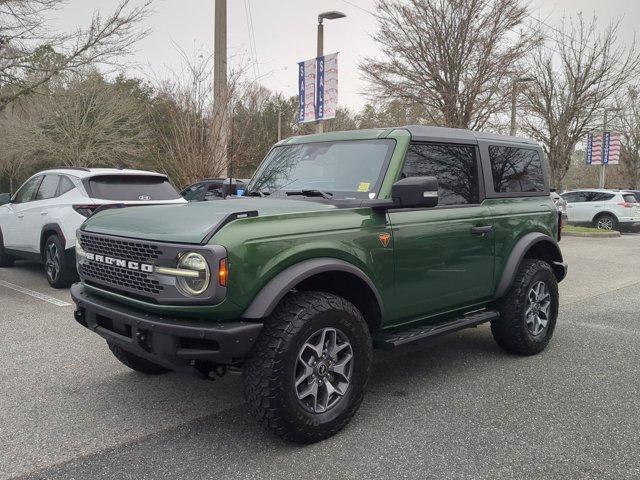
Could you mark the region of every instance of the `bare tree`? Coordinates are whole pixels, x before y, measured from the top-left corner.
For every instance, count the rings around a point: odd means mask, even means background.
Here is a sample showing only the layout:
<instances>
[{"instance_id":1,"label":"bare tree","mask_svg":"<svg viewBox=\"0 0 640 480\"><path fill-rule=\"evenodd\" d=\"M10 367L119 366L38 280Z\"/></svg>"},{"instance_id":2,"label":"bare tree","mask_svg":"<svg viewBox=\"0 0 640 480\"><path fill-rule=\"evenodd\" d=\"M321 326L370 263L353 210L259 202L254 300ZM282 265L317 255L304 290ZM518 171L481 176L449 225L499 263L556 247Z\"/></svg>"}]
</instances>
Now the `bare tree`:
<instances>
[{"instance_id":1,"label":"bare tree","mask_svg":"<svg viewBox=\"0 0 640 480\"><path fill-rule=\"evenodd\" d=\"M422 106L430 122L450 127L478 129L483 127L493 115L506 111L512 78L520 73L524 56L540 40L536 32L531 30L524 31L527 9L519 0L378 0L379 32L373 37L383 53L383 59L368 57L360 64L361 74L372 84L372 96L391 100L395 99Z\"/></svg>"},{"instance_id":2,"label":"bare tree","mask_svg":"<svg viewBox=\"0 0 640 480\"><path fill-rule=\"evenodd\" d=\"M626 187L640 189L640 93L637 87L633 86L628 88L618 103L618 107L622 113L616 117L614 124L619 129L622 137L621 166L628 184Z\"/></svg>"},{"instance_id":3,"label":"bare tree","mask_svg":"<svg viewBox=\"0 0 640 480\"><path fill-rule=\"evenodd\" d=\"M139 24L148 12L152 0L148 0L136 7L130 7L131 0L122 0L110 15L103 17L99 12L95 13L88 27L71 33L50 33L51 26L46 23L46 13L61 7L66 0L0 0L0 112L10 103L37 90L59 74L67 72L76 72L96 63L111 64L122 62L123 56L130 52L134 44L146 35L146 31L140 29Z\"/></svg>"},{"instance_id":4,"label":"bare tree","mask_svg":"<svg viewBox=\"0 0 640 480\"><path fill-rule=\"evenodd\" d=\"M538 47L533 56L531 75L535 80L528 84L526 91L527 107L531 115L527 123L527 130L542 143L549 160L553 185L559 189L571 163L571 157L578 143L585 140L587 133L594 129L602 127L602 116L605 108L611 105L616 94L622 90L627 83L635 79L640 71L640 55L634 43L628 48L618 42L619 22L610 24L602 31L598 31L596 19L587 22L579 15L574 19L565 19L559 28L554 29L550 44Z\"/></svg>"}]
</instances>

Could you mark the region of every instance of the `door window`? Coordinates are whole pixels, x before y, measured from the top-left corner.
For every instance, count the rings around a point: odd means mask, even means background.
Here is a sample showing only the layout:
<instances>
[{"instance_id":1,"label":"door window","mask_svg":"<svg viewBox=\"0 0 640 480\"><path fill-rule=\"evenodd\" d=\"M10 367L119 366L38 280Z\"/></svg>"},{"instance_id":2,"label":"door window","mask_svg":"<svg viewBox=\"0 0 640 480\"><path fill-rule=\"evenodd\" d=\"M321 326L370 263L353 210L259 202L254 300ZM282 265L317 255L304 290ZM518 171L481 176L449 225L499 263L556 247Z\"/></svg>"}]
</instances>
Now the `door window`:
<instances>
[{"instance_id":1,"label":"door window","mask_svg":"<svg viewBox=\"0 0 640 480\"><path fill-rule=\"evenodd\" d=\"M42 181L34 198L34 200L41 200L50 199L56 196L57 191L60 178L58 175L46 175Z\"/></svg>"},{"instance_id":2,"label":"door window","mask_svg":"<svg viewBox=\"0 0 640 480\"><path fill-rule=\"evenodd\" d=\"M223 198L223 187L222 183L216 184L215 183L209 185L206 193L205 194L204 200L207 201Z\"/></svg>"},{"instance_id":3,"label":"door window","mask_svg":"<svg viewBox=\"0 0 640 480\"><path fill-rule=\"evenodd\" d=\"M60 182L58 193L58 196L63 195L68 192L76 188L74 184L68 177L64 176L62 176Z\"/></svg>"},{"instance_id":4,"label":"door window","mask_svg":"<svg viewBox=\"0 0 640 480\"><path fill-rule=\"evenodd\" d=\"M437 178L439 191L438 205L445 206L479 204L479 179L477 159L474 146L458 145L420 144L411 144L408 150L401 176L404 178L422 176L433 176Z\"/></svg>"},{"instance_id":5,"label":"door window","mask_svg":"<svg viewBox=\"0 0 640 480\"><path fill-rule=\"evenodd\" d=\"M578 203L587 202L588 198L588 192L572 192L564 194L563 193L562 198L568 203Z\"/></svg>"},{"instance_id":6,"label":"door window","mask_svg":"<svg viewBox=\"0 0 640 480\"><path fill-rule=\"evenodd\" d=\"M611 199L616 195L612 194L605 193L599 192L591 192L590 196L589 196L587 201L591 202L612 200Z\"/></svg>"},{"instance_id":7,"label":"door window","mask_svg":"<svg viewBox=\"0 0 640 480\"><path fill-rule=\"evenodd\" d=\"M496 193L529 192L539 192L544 191L544 177L541 158L537 150L533 149L502 146L489 146L489 155L493 178L494 190Z\"/></svg>"},{"instance_id":8,"label":"door window","mask_svg":"<svg viewBox=\"0 0 640 480\"><path fill-rule=\"evenodd\" d=\"M40 175L29 180L22 186L14 196L13 203L23 203L31 201L35 195L41 182L43 177Z\"/></svg>"}]
</instances>

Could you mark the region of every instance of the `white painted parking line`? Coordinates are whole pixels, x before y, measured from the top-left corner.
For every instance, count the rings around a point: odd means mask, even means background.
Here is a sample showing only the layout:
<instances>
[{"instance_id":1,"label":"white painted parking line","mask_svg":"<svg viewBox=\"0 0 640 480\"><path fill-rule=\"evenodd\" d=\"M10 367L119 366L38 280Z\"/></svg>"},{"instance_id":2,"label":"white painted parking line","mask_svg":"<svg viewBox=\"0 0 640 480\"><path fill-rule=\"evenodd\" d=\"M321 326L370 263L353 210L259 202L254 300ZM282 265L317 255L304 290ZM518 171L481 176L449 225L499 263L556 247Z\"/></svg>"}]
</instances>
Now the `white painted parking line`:
<instances>
[{"instance_id":1,"label":"white painted parking line","mask_svg":"<svg viewBox=\"0 0 640 480\"><path fill-rule=\"evenodd\" d=\"M0 286L2 286L30 296L44 301L60 307L71 306L71 304L67 302L58 299L17 285L1 280L0 281Z\"/></svg>"}]
</instances>

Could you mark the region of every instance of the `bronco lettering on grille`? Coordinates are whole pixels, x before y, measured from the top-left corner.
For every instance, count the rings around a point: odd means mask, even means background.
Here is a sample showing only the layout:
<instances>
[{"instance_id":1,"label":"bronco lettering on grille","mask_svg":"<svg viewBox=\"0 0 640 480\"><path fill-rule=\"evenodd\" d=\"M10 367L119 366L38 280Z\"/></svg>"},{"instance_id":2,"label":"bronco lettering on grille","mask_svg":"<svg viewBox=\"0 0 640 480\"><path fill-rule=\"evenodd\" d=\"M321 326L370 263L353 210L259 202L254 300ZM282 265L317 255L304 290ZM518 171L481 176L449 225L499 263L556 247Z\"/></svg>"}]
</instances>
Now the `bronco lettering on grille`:
<instances>
[{"instance_id":1,"label":"bronco lettering on grille","mask_svg":"<svg viewBox=\"0 0 640 480\"><path fill-rule=\"evenodd\" d=\"M151 273L154 271L153 265L149 264L132 261L125 260L93 253L87 252L86 255L87 260L105 264L142 272Z\"/></svg>"}]
</instances>

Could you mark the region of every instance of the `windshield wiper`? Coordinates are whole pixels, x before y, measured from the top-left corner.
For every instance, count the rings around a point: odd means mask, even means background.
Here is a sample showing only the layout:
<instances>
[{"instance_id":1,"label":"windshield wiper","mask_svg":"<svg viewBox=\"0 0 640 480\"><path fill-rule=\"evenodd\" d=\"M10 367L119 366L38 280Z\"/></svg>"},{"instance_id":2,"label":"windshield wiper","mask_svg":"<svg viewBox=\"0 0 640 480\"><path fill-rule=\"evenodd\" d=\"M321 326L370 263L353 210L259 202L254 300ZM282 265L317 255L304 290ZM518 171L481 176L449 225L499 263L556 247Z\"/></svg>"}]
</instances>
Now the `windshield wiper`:
<instances>
[{"instance_id":1,"label":"windshield wiper","mask_svg":"<svg viewBox=\"0 0 640 480\"><path fill-rule=\"evenodd\" d=\"M333 195L331 192L327 192L315 189L302 189L304 190L292 191L286 191L286 195L300 195L308 197L321 197L325 199L332 199Z\"/></svg>"}]
</instances>

